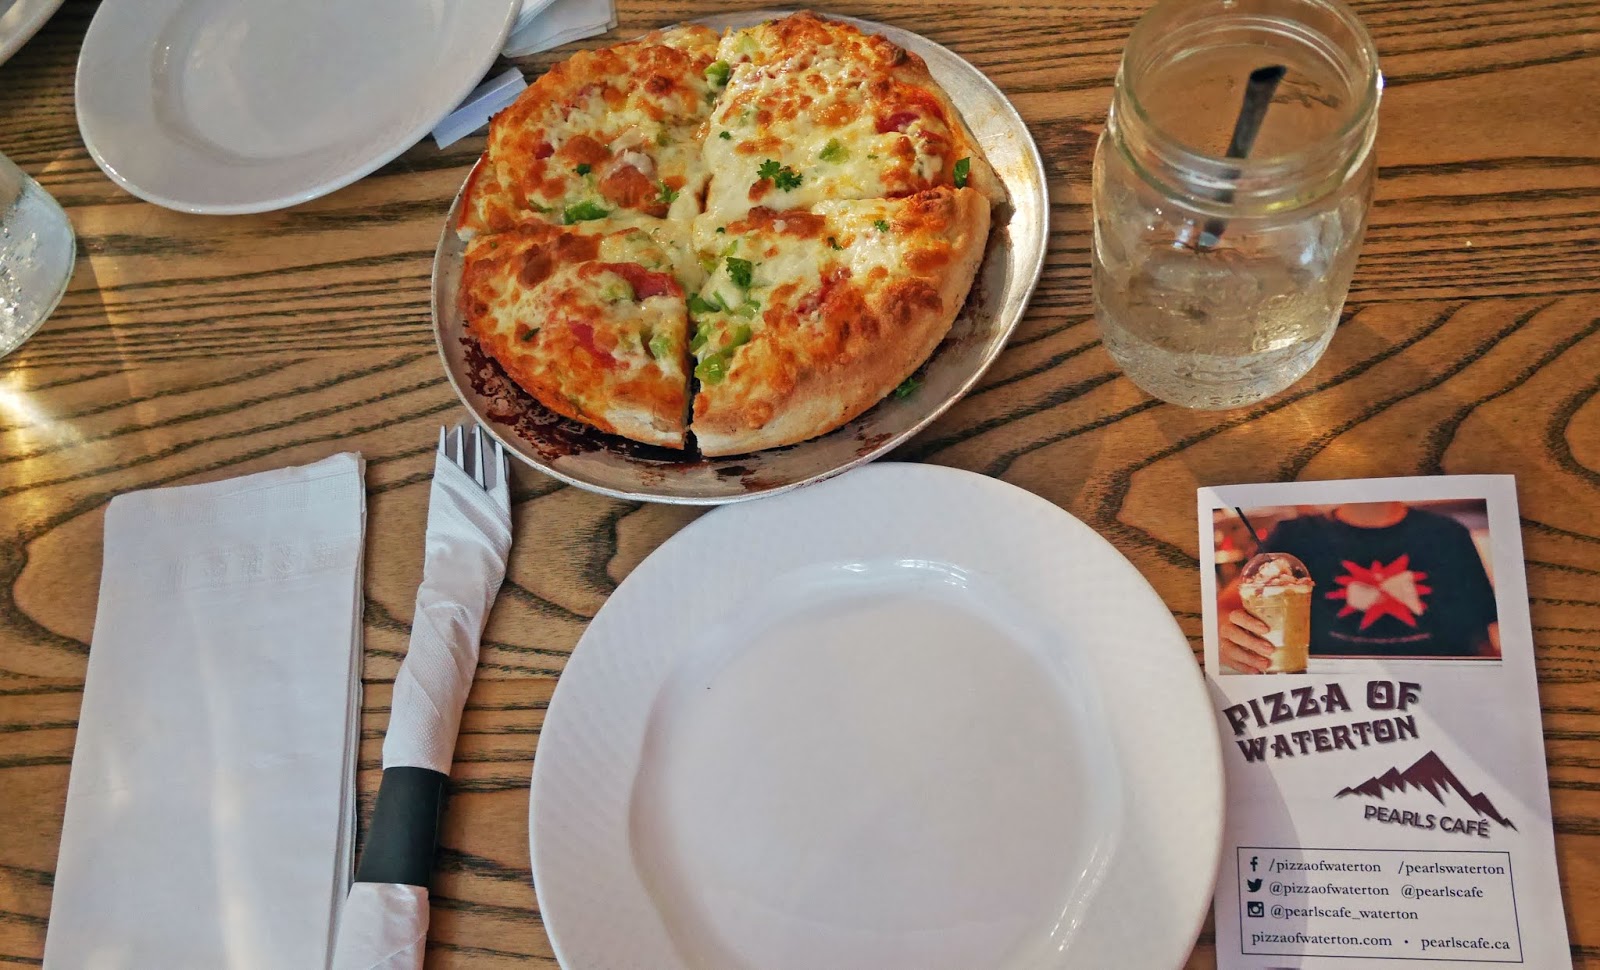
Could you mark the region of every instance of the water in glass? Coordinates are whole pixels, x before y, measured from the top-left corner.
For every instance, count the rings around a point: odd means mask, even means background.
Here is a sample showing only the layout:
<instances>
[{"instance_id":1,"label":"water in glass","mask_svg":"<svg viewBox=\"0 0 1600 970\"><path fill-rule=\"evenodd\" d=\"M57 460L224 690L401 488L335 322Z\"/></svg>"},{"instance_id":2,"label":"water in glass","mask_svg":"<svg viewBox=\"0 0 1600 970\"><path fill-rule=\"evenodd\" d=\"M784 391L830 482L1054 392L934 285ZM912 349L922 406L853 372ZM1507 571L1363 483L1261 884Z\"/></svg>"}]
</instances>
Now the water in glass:
<instances>
[{"instance_id":1,"label":"water in glass","mask_svg":"<svg viewBox=\"0 0 1600 970\"><path fill-rule=\"evenodd\" d=\"M0 358L17 348L40 327L62 298L72 273L75 256L75 240L72 227L60 205L33 180L0 154Z\"/></svg>"}]
</instances>

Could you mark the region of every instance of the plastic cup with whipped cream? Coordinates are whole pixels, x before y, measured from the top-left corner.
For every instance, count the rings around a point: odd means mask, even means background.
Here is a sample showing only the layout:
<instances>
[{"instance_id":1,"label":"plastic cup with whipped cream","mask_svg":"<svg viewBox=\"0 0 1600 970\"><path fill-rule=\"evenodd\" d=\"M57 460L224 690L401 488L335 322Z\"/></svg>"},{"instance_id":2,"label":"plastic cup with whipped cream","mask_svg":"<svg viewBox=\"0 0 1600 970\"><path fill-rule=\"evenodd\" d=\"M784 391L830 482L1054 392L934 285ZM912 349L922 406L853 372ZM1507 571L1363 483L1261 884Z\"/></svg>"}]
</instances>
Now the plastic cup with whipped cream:
<instances>
[{"instance_id":1,"label":"plastic cup with whipped cream","mask_svg":"<svg viewBox=\"0 0 1600 970\"><path fill-rule=\"evenodd\" d=\"M1296 557L1283 553L1263 553L1255 556L1244 566L1239 587L1243 608L1269 626L1265 637L1274 647L1267 673L1304 673L1307 669L1309 655L1311 595L1315 585L1305 565Z\"/></svg>"}]
</instances>

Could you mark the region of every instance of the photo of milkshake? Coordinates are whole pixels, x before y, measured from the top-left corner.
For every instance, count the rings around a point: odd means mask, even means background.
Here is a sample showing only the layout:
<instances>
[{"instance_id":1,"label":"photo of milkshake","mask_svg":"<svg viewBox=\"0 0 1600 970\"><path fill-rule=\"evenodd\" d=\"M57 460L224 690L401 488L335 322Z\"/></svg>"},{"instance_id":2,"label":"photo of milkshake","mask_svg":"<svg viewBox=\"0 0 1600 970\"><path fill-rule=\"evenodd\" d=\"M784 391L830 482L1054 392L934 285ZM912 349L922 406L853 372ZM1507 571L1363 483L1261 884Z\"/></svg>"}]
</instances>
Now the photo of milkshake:
<instances>
[{"instance_id":1,"label":"photo of milkshake","mask_svg":"<svg viewBox=\"0 0 1600 970\"><path fill-rule=\"evenodd\" d=\"M1254 556L1244 567L1240 575L1239 591L1243 608L1268 626L1269 630L1264 636L1274 647L1267 673L1302 673L1306 671L1309 657L1311 596L1315 585L1306 566L1296 557L1283 553L1267 553Z\"/></svg>"}]
</instances>

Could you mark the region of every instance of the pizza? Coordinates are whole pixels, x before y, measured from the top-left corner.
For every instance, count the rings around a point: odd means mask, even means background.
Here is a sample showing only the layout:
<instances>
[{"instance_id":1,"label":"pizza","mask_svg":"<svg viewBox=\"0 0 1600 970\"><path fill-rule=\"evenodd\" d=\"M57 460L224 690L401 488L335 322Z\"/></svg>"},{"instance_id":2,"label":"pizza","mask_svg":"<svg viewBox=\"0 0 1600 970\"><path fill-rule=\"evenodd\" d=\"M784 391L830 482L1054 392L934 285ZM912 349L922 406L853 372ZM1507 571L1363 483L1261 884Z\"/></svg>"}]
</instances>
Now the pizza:
<instances>
[{"instance_id":1,"label":"pizza","mask_svg":"<svg viewBox=\"0 0 1600 970\"><path fill-rule=\"evenodd\" d=\"M688 328L685 285L694 286L703 275L680 225L646 217L628 223L584 221L569 227L530 221L510 231L478 235L468 244L460 286L460 302L469 330L511 379L551 410L609 433L669 448L683 448L688 397Z\"/></svg>"},{"instance_id":2,"label":"pizza","mask_svg":"<svg viewBox=\"0 0 1600 970\"><path fill-rule=\"evenodd\" d=\"M959 310L983 252L990 221L989 203L977 190L939 187L898 199L824 200L808 211L755 208L726 228L726 243L700 292L689 299L699 391L693 401L693 423L701 452L710 456L748 452L804 440L856 417L899 386L936 347Z\"/></svg>"},{"instance_id":3,"label":"pizza","mask_svg":"<svg viewBox=\"0 0 1600 970\"><path fill-rule=\"evenodd\" d=\"M999 185L949 99L932 78L921 59L884 39L804 13L728 34L719 46L719 59L730 66L730 79L714 110L703 153L706 166L715 172L705 210L713 220L727 223L757 205L775 209L808 208L826 200L898 197L958 181L981 189L995 202L1003 198Z\"/></svg>"},{"instance_id":4,"label":"pizza","mask_svg":"<svg viewBox=\"0 0 1600 970\"><path fill-rule=\"evenodd\" d=\"M487 149L468 186L458 228L465 236L505 230L530 217L556 222L598 221L617 214L692 217L706 181L698 133L721 86L707 70L716 58L718 35L705 27L685 26L605 49L581 52L551 68L491 122Z\"/></svg>"},{"instance_id":5,"label":"pizza","mask_svg":"<svg viewBox=\"0 0 1600 970\"><path fill-rule=\"evenodd\" d=\"M869 409L904 383L944 339L976 275L1002 188L956 109L917 56L852 26L804 12L719 36L700 25L673 28L603 50L581 52L550 70L491 122L488 144L465 189L456 230L467 242L459 300L467 331L518 385L549 409L607 433L718 457L792 444L829 432Z\"/></svg>"}]
</instances>

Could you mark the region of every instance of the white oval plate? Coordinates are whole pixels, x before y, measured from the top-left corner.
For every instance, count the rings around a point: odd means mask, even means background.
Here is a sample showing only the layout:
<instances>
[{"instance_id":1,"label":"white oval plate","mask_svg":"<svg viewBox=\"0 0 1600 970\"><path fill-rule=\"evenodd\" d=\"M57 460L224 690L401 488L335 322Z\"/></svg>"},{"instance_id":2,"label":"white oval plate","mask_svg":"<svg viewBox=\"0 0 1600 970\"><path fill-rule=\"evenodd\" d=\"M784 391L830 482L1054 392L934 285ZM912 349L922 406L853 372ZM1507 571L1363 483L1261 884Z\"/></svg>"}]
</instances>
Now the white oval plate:
<instances>
[{"instance_id":1,"label":"white oval plate","mask_svg":"<svg viewBox=\"0 0 1600 970\"><path fill-rule=\"evenodd\" d=\"M0 0L0 64L4 63L32 37L61 5L64 0Z\"/></svg>"},{"instance_id":2,"label":"white oval plate","mask_svg":"<svg viewBox=\"0 0 1600 970\"><path fill-rule=\"evenodd\" d=\"M468 94L490 68L516 15L515 0L104 0L89 26L78 64L75 99L80 130L91 156L108 176L137 197L169 208L193 213L232 214L275 210L319 197L369 174L414 144Z\"/></svg>"},{"instance_id":3,"label":"white oval plate","mask_svg":"<svg viewBox=\"0 0 1600 970\"><path fill-rule=\"evenodd\" d=\"M991 970L1179 967L1191 949L1212 893L1221 838L1222 770L1214 718L1189 646L1161 600L1129 562L1084 524L1024 490L974 474L931 465L879 464L763 502L734 505L695 521L651 554L615 591L590 625L563 673L543 725L533 773L530 824L534 880L546 928L562 967L668 970Z\"/></svg>"},{"instance_id":4,"label":"white oval plate","mask_svg":"<svg viewBox=\"0 0 1600 970\"><path fill-rule=\"evenodd\" d=\"M839 17L921 56L967 122L1008 193L1010 203L999 212L971 294L945 339L917 373L922 386L903 399L892 396L828 434L787 447L721 458L704 458L641 445L595 431L552 414L509 381L467 335L457 301L465 246L453 230L462 202L459 194L448 215L436 253L433 274L433 313L435 334L445 371L463 404L520 460L572 485L623 499L684 504L721 504L774 494L823 479L884 455L935 420L973 387L1000 352L1022 316L1042 271L1050 230L1045 171L1035 143L1016 109L983 73L951 51L909 31L870 21ZM787 15L791 10L746 11L694 21L721 31Z\"/></svg>"}]
</instances>

